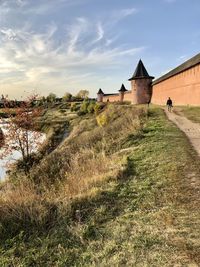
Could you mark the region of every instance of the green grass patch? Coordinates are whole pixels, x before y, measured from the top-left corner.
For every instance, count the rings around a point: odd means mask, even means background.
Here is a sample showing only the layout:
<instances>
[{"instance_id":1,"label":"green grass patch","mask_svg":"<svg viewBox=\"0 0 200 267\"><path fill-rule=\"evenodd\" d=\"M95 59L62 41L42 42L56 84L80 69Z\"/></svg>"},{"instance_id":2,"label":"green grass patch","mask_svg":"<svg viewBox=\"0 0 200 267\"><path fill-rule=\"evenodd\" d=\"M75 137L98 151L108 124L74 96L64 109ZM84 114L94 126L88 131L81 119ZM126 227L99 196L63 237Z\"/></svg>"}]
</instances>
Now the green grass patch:
<instances>
[{"instance_id":1,"label":"green grass patch","mask_svg":"<svg viewBox=\"0 0 200 267\"><path fill-rule=\"evenodd\" d=\"M180 109L187 118L194 122L200 123L200 107L181 107Z\"/></svg>"},{"instance_id":2,"label":"green grass patch","mask_svg":"<svg viewBox=\"0 0 200 267\"><path fill-rule=\"evenodd\" d=\"M198 157L181 131L168 121L163 111L158 108L150 108L148 117L142 118L143 130L134 134L130 131L128 135L123 135L123 140L117 135L113 135L113 139L107 139L106 131L111 134L111 129L116 133L116 127L107 126L103 136L107 146L104 152L118 155L114 166L118 170L116 176L112 173L104 180L99 183L89 195L75 198L66 206L64 197L61 202L55 201L56 208L52 209L54 221L49 224L48 219L44 220L42 227L32 225L27 229L13 236L5 235L5 229L0 228L2 235L0 246L0 266L88 266L186 266L197 266L200 262L200 246L199 209L198 192L191 183L191 174L195 177L199 177L200 171L198 161ZM93 128L98 126L90 121L87 136L83 135L87 145L92 138L88 136L88 132L98 136L100 132L94 132ZM112 122L117 122L118 115L114 112L114 118ZM115 145L115 150L110 147L108 141ZM83 140L76 137L76 141ZM114 142L117 137L118 143ZM83 134L85 130L81 128Z\"/></svg>"}]
</instances>

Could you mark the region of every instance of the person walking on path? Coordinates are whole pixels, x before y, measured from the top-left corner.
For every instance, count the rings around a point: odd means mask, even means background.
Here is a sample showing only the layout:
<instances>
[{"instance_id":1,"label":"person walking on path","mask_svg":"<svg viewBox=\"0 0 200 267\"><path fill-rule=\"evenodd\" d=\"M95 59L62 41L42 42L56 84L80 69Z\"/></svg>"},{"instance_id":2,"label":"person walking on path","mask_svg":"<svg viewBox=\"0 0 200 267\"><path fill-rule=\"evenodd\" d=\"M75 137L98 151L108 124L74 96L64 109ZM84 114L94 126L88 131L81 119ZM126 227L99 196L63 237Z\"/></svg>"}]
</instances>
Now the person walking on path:
<instances>
[{"instance_id":1,"label":"person walking on path","mask_svg":"<svg viewBox=\"0 0 200 267\"><path fill-rule=\"evenodd\" d=\"M171 112L172 108L173 107L171 98L169 97L166 104L168 108L168 111Z\"/></svg>"}]
</instances>

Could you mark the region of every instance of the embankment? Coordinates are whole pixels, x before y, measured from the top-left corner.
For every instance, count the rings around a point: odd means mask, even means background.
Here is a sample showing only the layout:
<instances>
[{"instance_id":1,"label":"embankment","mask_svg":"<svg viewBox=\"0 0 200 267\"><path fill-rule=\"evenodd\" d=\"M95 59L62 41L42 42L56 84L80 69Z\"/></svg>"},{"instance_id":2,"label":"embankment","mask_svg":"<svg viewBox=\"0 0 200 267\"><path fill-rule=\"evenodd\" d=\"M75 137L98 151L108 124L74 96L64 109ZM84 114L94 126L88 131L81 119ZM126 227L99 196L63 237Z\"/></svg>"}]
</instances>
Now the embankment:
<instances>
[{"instance_id":1,"label":"embankment","mask_svg":"<svg viewBox=\"0 0 200 267\"><path fill-rule=\"evenodd\" d=\"M22 176L20 182L14 184L0 196L0 266L7 266L114 266L185 266L189 265L198 266L199 262L200 249L198 241L200 237L199 220L199 200L197 196L197 189L189 182L191 173L198 176L200 172L196 154L183 134L172 123L168 121L160 108L152 108L148 112L142 107L110 105L96 117L91 115L74 118L71 122L72 129L68 138L52 153L45 157L31 173L29 179Z\"/></svg>"}]
</instances>

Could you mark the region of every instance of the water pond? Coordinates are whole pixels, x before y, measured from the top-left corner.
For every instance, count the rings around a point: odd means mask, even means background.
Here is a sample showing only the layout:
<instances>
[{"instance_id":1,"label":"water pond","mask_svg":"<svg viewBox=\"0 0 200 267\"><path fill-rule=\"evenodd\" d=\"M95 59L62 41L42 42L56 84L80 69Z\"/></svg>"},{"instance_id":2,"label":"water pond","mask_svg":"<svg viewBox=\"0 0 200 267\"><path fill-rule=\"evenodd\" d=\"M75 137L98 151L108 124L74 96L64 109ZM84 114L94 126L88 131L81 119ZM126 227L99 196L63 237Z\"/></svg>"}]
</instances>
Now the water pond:
<instances>
[{"instance_id":1,"label":"water pond","mask_svg":"<svg viewBox=\"0 0 200 267\"><path fill-rule=\"evenodd\" d=\"M1 181L5 180L6 176L6 173L8 169L8 165L15 162L17 160L21 158L21 153L15 150L12 150L10 154L2 159L0 159L0 181ZM5 134L7 130L4 123L0 123L0 127L4 134ZM46 135L41 133L40 140L41 138L40 143L44 142L46 138ZM29 134L30 138L33 133L33 131L30 131ZM37 151L38 148L36 144L36 146L34 150ZM2 147L1 149L3 149Z\"/></svg>"}]
</instances>

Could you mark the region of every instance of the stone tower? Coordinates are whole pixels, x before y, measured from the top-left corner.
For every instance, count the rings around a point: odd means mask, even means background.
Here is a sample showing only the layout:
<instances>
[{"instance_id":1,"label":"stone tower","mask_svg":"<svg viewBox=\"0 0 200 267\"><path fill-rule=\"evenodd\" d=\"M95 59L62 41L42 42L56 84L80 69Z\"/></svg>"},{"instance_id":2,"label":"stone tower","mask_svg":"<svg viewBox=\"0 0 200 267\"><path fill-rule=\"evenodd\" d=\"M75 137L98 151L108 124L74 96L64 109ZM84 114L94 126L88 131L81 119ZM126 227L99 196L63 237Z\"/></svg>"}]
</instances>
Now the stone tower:
<instances>
[{"instance_id":1,"label":"stone tower","mask_svg":"<svg viewBox=\"0 0 200 267\"><path fill-rule=\"evenodd\" d=\"M97 102L103 102L103 98L104 94L101 88L100 88L97 94Z\"/></svg>"},{"instance_id":2,"label":"stone tower","mask_svg":"<svg viewBox=\"0 0 200 267\"><path fill-rule=\"evenodd\" d=\"M122 102L123 102L124 98L124 95L126 91L128 91L125 87L123 83L119 91L119 101Z\"/></svg>"},{"instance_id":3,"label":"stone tower","mask_svg":"<svg viewBox=\"0 0 200 267\"><path fill-rule=\"evenodd\" d=\"M135 104L145 104L149 102L150 102L152 94L152 81L154 78L153 76L149 76L149 75L142 61L143 60L140 60L133 75L129 80L130 82L131 80L132 99L132 103Z\"/></svg>"}]
</instances>

